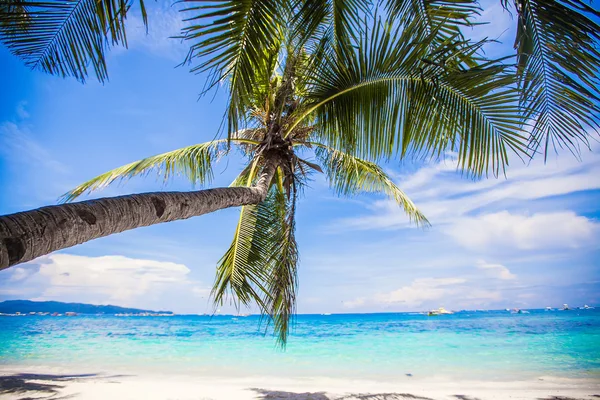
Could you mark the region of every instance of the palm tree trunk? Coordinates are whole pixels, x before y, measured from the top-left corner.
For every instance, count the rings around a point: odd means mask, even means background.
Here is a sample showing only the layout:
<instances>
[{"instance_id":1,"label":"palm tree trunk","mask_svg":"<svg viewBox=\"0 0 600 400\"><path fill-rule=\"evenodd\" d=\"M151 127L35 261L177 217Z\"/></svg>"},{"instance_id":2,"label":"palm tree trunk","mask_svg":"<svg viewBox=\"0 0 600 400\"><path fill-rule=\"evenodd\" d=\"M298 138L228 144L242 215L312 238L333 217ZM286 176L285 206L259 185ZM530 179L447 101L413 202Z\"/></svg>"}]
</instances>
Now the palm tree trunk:
<instances>
[{"instance_id":1,"label":"palm tree trunk","mask_svg":"<svg viewBox=\"0 0 600 400\"><path fill-rule=\"evenodd\" d=\"M51 206L4 216L0 216L0 270L31 260L43 255L102 237L140 227L189 218L226 208L261 203L266 197L270 183L277 165L275 161L267 163L256 185L252 187L239 187L219 188L189 192L161 192L137 194Z\"/></svg>"}]
</instances>

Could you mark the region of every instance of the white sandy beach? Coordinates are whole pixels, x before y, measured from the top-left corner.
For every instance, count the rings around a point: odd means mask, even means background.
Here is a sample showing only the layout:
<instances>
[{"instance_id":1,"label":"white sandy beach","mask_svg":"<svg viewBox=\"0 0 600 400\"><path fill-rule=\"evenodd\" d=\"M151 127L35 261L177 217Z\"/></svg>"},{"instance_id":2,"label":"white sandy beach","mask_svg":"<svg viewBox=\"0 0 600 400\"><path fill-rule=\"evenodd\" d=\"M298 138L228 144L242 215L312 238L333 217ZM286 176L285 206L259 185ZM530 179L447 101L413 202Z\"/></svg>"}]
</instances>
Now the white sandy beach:
<instances>
[{"instance_id":1,"label":"white sandy beach","mask_svg":"<svg viewBox=\"0 0 600 400\"><path fill-rule=\"evenodd\" d=\"M3 368L0 372L0 397L7 400L40 399L74 399L97 400L137 399L156 400L274 400L281 399L304 400L351 400L450 399L454 400L519 399L537 399L560 400L583 399L590 400L600 398L600 379L571 379L552 377L540 377L535 380L513 381L501 381L451 380L443 377L427 378L399 377L397 382L382 382L327 378L299 379L258 377L246 378L223 378L177 375L131 375L100 373L86 374L82 371L69 373L62 371L43 372L38 368L34 370Z\"/></svg>"}]
</instances>

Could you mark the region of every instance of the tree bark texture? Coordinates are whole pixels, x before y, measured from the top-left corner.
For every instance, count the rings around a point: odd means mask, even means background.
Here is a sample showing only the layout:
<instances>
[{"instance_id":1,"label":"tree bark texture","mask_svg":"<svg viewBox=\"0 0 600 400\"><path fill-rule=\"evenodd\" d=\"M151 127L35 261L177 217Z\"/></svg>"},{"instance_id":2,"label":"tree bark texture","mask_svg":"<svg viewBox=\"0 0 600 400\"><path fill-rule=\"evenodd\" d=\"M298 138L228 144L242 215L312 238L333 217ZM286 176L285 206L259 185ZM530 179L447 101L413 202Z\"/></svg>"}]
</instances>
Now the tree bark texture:
<instances>
[{"instance_id":1,"label":"tree bark texture","mask_svg":"<svg viewBox=\"0 0 600 400\"><path fill-rule=\"evenodd\" d=\"M237 187L219 188L188 192L161 192L137 194L44 207L37 209L8 215L0 216L0 270L25 262L50 253L98 238L136 228L198 216L226 208L260 203L265 199L276 168L276 163L267 163L256 185L252 187Z\"/></svg>"}]
</instances>

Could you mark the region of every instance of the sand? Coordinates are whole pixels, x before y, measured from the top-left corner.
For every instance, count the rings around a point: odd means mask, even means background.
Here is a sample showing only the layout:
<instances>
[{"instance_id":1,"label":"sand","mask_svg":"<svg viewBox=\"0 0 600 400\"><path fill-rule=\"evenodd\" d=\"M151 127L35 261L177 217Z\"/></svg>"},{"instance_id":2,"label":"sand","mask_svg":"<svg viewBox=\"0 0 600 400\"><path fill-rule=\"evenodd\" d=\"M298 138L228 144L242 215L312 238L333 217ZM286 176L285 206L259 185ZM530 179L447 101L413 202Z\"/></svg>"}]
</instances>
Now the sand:
<instances>
[{"instance_id":1,"label":"sand","mask_svg":"<svg viewBox=\"0 0 600 400\"><path fill-rule=\"evenodd\" d=\"M442 400L531 399L565 400L576 399L600 399L600 379L570 379L554 377L540 377L534 380L512 381L502 381L452 380L442 377L427 378L401 377L395 382L383 382L349 379L317 378L277 378L261 377L233 378L154 374L141 374L79 373L62 371L42 372L40 368L27 370L5 367L0 370L0 398L8 400L17 399L23 400L44 399L126 400L130 399L159 400L274 400L282 399L297 400L392 400L411 399L415 400L438 399Z\"/></svg>"}]
</instances>

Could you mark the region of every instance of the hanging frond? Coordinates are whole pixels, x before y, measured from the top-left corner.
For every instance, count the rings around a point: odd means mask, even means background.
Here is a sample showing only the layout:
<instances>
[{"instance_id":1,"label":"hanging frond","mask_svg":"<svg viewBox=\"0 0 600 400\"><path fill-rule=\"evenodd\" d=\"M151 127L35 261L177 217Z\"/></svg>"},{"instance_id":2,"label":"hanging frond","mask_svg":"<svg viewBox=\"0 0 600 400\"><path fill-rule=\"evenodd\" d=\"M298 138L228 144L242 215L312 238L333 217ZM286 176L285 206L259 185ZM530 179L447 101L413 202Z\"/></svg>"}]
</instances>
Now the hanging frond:
<instances>
[{"instance_id":1,"label":"hanging frond","mask_svg":"<svg viewBox=\"0 0 600 400\"><path fill-rule=\"evenodd\" d=\"M252 99L257 83L262 85L265 76L271 77L275 63L266 61L277 56L283 39L282 29L288 6L285 0L233 0L227 1L183 0L191 6L181 11L190 16L184 20L192 25L183 29L182 38L193 43L184 63L195 63L191 72L200 72L211 71L213 75L209 87L228 79L230 86L228 116L230 134L237 130L239 121L244 117L248 107L253 106Z\"/></svg>"},{"instance_id":2,"label":"hanging frond","mask_svg":"<svg viewBox=\"0 0 600 400\"><path fill-rule=\"evenodd\" d=\"M257 205L249 205L242 208L232 243L217 265L217 273L212 292L215 305L221 305L229 299L238 309L242 306L250 306L253 302L258 306L262 314L270 319L280 344L285 345L291 319L295 312L297 280L296 270L298 259L297 247L294 235L294 219L295 209L292 203L288 201L280 184L273 184L265 201ZM251 178L255 175L251 173L247 176Z\"/></svg>"},{"instance_id":3,"label":"hanging frond","mask_svg":"<svg viewBox=\"0 0 600 400\"><path fill-rule=\"evenodd\" d=\"M268 244L270 238L263 232L257 232L257 223L263 219L268 218L268 214L262 213L258 205L249 205L241 207L239 220L234 234L234 238L228 250L218 262L215 281L211 292L215 305L223 304L230 293L231 300L239 311L240 305L249 306L253 300L263 309L262 295L265 291L263 286L264 278L264 260L263 253L253 251L252 242L255 234ZM251 186L256 178L258 169L258 158L239 175L233 185ZM257 287L261 293L256 292Z\"/></svg>"},{"instance_id":4,"label":"hanging frond","mask_svg":"<svg viewBox=\"0 0 600 400\"><path fill-rule=\"evenodd\" d=\"M408 30L387 26L379 22L363 38L355 51L343 53L341 58L330 59L310 77L310 91L305 109L290 131L312 115L322 140L336 148L360 157L377 160L394 156L418 155L424 157L440 157L446 151L458 151L459 165L466 172L477 176L491 172L498 174L508 162L508 149L524 154L523 120L518 107L518 94L514 82L514 76L506 66L494 61L471 68L464 65L462 58L466 53L465 43L449 40L431 51L431 40L415 42L413 34ZM481 42L468 45L469 51L476 52L481 46Z\"/></svg>"},{"instance_id":5,"label":"hanging frond","mask_svg":"<svg viewBox=\"0 0 600 400\"><path fill-rule=\"evenodd\" d=\"M65 77L72 76L83 82L92 72L101 83L108 79L105 57L108 46L120 45L127 46L126 34L124 25L127 13L132 3L128 0L3 0L0 4L0 40L15 55L23 60L30 68ZM143 0L139 0L144 25L147 25L147 16Z\"/></svg>"},{"instance_id":6,"label":"hanging frond","mask_svg":"<svg viewBox=\"0 0 600 400\"><path fill-rule=\"evenodd\" d=\"M219 261L217 266L215 282L211 294L214 300L215 305L220 305L229 299L239 311L241 305L250 306L254 301L262 311L266 308L262 299L267 291L264 285L266 278L266 264L265 253L261 251L260 245L269 246L272 239L266 231L262 232L256 227L264 225L263 220L270 218L269 212L264 212L264 208L257 205L248 205L241 208L240 215L232 243L227 251Z\"/></svg>"},{"instance_id":7,"label":"hanging frond","mask_svg":"<svg viewBox=\"0 0 600 400\"><path fill-rule=\"evenodd\" d=\"M589 131L600 129L600 25L598 21L600 12L582 0L514 0L518 17L518 25L515 46L518 58L518 77L522 91L521 104L526 109L527 117L533 121L531 148L536 152L541 145L546 156L550 148L565 147L578 155L580 144L588 145ZM504 5L508 7L508 0L503 0Z\"/></svg>"},{"instance_id":8,"label":"hanging frond","mask_svg":"<svg viewBox=\"0 0 600 400\"><path fill-rule=\"evenodd\" d=\"M296 312L296 297L298 285L297 267L299 258L297 244L295 237L295 223L296 191L290 197L286 196L280 185L273 188L272 195L273 206L265 204L265 208L271 208L271 215L275 216L266 227L270 227L273 240L268 259L268 272L266 280L267 295L263 298L266 307L263 311L271 320L273 324L273 329L281 346L285 347L293 318Z\"/></svg>"},{"instance_id":9,"label":"hanging frond","mask_svg":"<svg viewBox=\"0 0 600 400\"><path fill-rule=\"evenodd\" d=\"M322 165L332 188L340 195L354 195L361 192L383 193L393 200L403 208L409 219L419 225L429 226L429 222L410 199L377 164L364 160L322 144L311 142L311 145L315 146L315 154Z\"/></svg>"},{"instance_id":10,"label":"hanging frond","mask_svg":"<svg viewBox=\"0 0 600 400\"><path fill-rule=\"evenodd\" d=\"M227 140L223 139L190 146L137 161L109 171L90 180L78 186L64 195L63 200L67 202L72 201L84 193L98 190L107 186L117 180L122 180L149 173L152 170L157 170L166 180L177 174L183 175L193 183L203 185L210 182L212 178L212 164L220 159L227 151Z\"/></svg>"}]
</instances>

